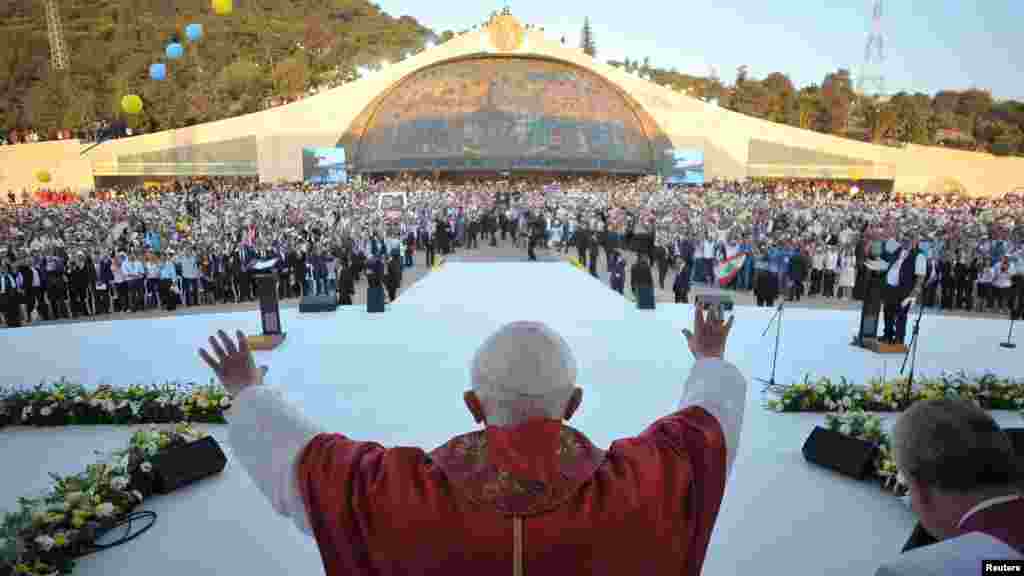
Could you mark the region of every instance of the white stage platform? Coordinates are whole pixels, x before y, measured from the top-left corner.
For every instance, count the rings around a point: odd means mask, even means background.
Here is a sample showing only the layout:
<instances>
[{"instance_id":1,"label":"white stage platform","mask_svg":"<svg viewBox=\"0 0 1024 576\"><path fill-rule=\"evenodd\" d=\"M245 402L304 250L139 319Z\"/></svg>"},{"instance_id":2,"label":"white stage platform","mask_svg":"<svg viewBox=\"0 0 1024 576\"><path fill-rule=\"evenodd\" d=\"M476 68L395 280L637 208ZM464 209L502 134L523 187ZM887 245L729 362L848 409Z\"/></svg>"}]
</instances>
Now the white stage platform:
<instances>
[{"instance_id":1,"label":"white stage platform","mask_svg":"<svg viewBox=\"0 0 1024 576\"><path fill-rule=\"evenodd\" d=\"M693 320L690 305L659 305L658 311L640 311L595 280L564 263L448 264L407 291L387 313L372 316L357 308L326 315L299 315L296 309L282 311L287 340L276 352L259 354L258 362L270 365L269 380L326 429L391 445L416 445L432 448L475 427L460 398L468 383L468 363L477 345L498 326L512 320L543 320L562 334L576 353L585 401L572 423L603 448L616 438L632 435L676 407L692 358L679 331ZM879 563L898 552L914 521L909 509L871 483L858 483L805 464L799 449L820 415L772 414L761 407L761 385L751 383L741 446L705 565L708 576L771 573L814 576L872 574ZM231 461L223 474L174 494L152 499L143 506L160 514L157 524L138 540L83 560L77 573L86 576L105 574L323 574L315 544L274 514L240 466ZM171 379L209 380L210 374L195 352L214 329L259 331L257 314L249 312L33 327L0 332L0 386L33 384L44 378L64 376L90 384L125 385ZM95 460L92 450L121 448L132 431L128 428L78 427L57 430L17 428L0 431L0 510L14 506L17 497L48 487L48 473L73 474ZM858 319L852 312L787 309L776 380L787 383L807 372L862 381L872 376L896 376L902 357L883 358L848 346ZM924 317L917 373L962 369L1024 377L1021 352L998 348L1007 326L998 320ZM749 378L767 377L774 334L760 335L774 310L740 307L726 356ZM1018 414L997 414L1003 425L1022 425ZM211 428L231 457L223 427Z\"/></svg>"}]
</instances>

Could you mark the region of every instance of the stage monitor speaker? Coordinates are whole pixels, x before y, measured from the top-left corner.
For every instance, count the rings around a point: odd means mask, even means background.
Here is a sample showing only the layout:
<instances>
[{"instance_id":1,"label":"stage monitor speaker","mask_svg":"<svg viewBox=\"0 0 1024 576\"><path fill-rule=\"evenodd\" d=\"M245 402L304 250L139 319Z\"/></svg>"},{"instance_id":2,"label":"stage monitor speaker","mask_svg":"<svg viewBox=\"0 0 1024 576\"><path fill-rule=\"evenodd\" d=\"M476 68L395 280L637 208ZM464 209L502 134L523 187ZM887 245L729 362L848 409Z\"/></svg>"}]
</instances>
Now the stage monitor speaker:
<instances>
[{"instance_id":1,"label":"stage monitor speaker","mask_svg":"<svg viewBox=\"0 0 1024 576\"><path fill-rule=\"evenodd\" d=\"M638 286L637 291L637 308L641 310L655 310L655 298L653 286Z\"/></svg>"},{"instance_id":2,"label":"stage monitor speaker","mask_svg":"<svg viewBox=\"0 0 1024 576\"><path fill-rule=\"evenodd\" d=\"M371 287L367 286L367 312L372 313L382 313L386 311L385 300L385 293L383 287Z\"/></svg>"},{"instance_id":3,"label":"stage monitor speaker","mask_svg":"<svg viewBox=\"0 0 1024 576\"><path fill-rule=\"evenodd\" d=\"M336 295L329 294L316 296L312 295L305 296L300 300L299 309L300 313L310 313L333 312L336 310L338 304Z\"/></svg>"},{"instance_id":4,"label":"stage monitor speaker","mask_svg":"<svg viewBox=\"0 0 1024 576\"><path fill-rule=\"evenodd\" d=\"M212 436L208 436L200 440L170 449L152 458L152 463L155 480L154 489L157 494L167 494L200 479L220 473L226 465L228 459Z\"/></svg>"},{"instance_id":5,"label":"stage monitor speaker","mask_svg":"<svg viewBox=\"0 0 1024 576\"><path fill-rule=\"evenodd\" d=\"M806 441L802 450L804 457L808 461L833 470L841 474L862 480L868 477L873 471L873 462L877 447L871 443L836 432L819 426L814 429Z\"/></svg>"}]
</instances>

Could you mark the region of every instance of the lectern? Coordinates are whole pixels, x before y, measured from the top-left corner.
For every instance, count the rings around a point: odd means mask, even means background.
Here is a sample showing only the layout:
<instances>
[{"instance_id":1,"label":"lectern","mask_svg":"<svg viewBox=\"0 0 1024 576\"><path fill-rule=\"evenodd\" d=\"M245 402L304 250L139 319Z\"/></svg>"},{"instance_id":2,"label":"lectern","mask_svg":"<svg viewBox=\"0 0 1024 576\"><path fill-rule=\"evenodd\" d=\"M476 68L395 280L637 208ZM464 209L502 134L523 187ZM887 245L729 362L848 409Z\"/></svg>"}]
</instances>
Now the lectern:
<instances>
[{"instance_id":1,"label":"lectern","mask_svg":"<svg viewBox=\"0 0 1024 576\"><path fill-rule=\"evenodd\" d=\"M279 302L277 292L278 274L276 270L277 259L259 262L252 265L249 270L251 279L255 282L259 300L262 329L262 334L248 337L250 348L254 350L272 350L279 346L285 339L285 334L281 329Z\"/></svg>"}]
</instances>

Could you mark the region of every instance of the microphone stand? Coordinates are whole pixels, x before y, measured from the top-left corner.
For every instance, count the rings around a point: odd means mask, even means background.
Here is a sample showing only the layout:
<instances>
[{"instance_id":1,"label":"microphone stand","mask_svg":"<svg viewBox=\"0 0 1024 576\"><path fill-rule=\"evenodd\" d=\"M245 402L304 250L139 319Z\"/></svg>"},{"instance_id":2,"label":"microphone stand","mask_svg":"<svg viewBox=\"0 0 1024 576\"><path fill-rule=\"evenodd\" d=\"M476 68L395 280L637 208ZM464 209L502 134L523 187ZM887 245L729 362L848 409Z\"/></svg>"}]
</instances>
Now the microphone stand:
<instances>
[{"instance_id":1,"label":"microphone stand","mask_svg":"<svg viewBox=\"0 0 1024 576\"><path fill-rule=\"evenodd\" d=\"M1010 323L1008 336L1006 342L1000 343L1000 347L1007 349L1012 349L1016 348L1016 344L1012 342L1012 335L1013 327L1016 317L1013 310L1011 310L1010 315Z\"/></svg>"},{"instance_id":2,"label":"microphone stand","mask_svg":"<svg viewBox=\"0 0 1024 576\"><path fill-rule=\"evenodd\" d=\"M769 322L762 334L762 339L766 334L774 322L776 327L775 342L771 364L771 373L769 379L757 378L757 381L765 384L763 391L776 387L775 377L779 346L782 322L782 316L784 308L784 301L780 301L775 313Z\"/></svg>"},{"instance_id":3,"label":"microphone stand","mask_svg":"<svg viewBox=\"0 0 1024 576\"><path fill-rule=\"evenodd\" d=\"M918 314L913 327L911 344L905 356L900 372L901 375L907 367L907 362L909 358L909 373L904 398L904 410L910 405L911 401L914 378L914 374L918 345L920 330L920 324L924 309L923 301L919 306Z\"/></svg>"}]
</instances>

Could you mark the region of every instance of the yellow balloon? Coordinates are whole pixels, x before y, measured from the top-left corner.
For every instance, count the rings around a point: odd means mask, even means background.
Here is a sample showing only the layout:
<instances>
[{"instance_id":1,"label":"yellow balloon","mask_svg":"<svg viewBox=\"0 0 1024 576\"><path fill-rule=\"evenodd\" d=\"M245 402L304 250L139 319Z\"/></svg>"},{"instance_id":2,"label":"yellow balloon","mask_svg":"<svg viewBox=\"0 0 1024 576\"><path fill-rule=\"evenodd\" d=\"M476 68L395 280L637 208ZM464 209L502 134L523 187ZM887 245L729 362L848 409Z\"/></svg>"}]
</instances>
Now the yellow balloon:
<instances>
[{"instance_id":1,"label":"yellow balloon","mask_svg":"<svg viewBox=\"0 0 1024 576\"><path fill-rule=\"evenodd\" d=\"M227 15L232 13L233 9L233 0L212 0L212 5L214 12L218 15Z\"/></svg>"},{"instance_id":2,"label":"yellow balloon","mask_svg":"<svg viewBox=\"0 0 1024 576\"><path fill-rule=\"evenodd\" d=\"M121 103L122 108L125 113L133 115L138 114L143 110L143 101L138 95L130 94L131 95L126 95L122 98Z\"/></svg>"},{"instance_id":3,"label":"yellow balloon","mask_svg":"<svg viewBox=\"0 0 1024 576\"><path fill-rule=\"evenodd\" d=\"M36 174L38 180L42 183L46 183L51 180L51 176L49 172L45 170L39 170Z\"/></svg>"}]
</instances>

